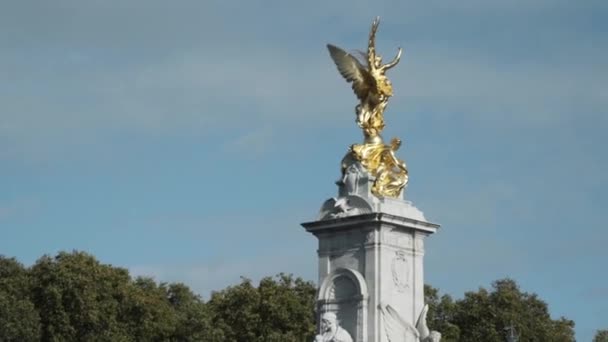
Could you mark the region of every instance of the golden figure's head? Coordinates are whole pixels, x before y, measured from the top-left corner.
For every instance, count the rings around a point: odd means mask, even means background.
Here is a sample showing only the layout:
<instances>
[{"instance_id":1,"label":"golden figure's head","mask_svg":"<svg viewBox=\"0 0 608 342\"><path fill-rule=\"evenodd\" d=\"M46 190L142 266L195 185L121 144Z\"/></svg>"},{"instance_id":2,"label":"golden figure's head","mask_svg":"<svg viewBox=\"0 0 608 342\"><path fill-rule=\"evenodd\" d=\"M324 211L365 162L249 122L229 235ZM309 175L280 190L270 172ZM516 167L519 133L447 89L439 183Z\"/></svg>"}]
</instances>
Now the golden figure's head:
<instances>
[{"instance_id":1,"label":"golden figure's head","mask_svg":"<svg viewBox=\"0 0 608 342\"><path fill-rule=\"evenodd\" d=\"M382 65L382 57L380 55L376 55L374 58L374 66L372 66L376 69L380 69Z\"/></svg>"}]
</instances>

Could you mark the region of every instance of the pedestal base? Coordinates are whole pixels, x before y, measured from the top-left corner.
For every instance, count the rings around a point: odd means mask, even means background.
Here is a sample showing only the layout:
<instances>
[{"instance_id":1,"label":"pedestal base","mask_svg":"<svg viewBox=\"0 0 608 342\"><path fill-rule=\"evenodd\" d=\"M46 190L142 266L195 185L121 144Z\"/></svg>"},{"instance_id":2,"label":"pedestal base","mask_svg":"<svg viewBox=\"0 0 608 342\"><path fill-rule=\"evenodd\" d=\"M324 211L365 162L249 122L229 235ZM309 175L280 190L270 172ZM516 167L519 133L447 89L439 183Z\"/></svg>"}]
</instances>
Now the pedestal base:
<instances>
[{"instance_id":1,"label":"pedestal base","mask_svg":"<svg viewBox=\"0 0 608 342\"><path fill-rule=\"evenodd\" d=\"M438 229L439 225L412 218L379 212L371 212L364 214L332 218L301 224L319 239L318 255L319 259L319 289L317 301L317 313L319 318L324 312L333 312L337 315L340 325L349 332L355 342L389 342L385 322L381 308L389 306L411 327L415 327L424 306L423 273L424 239ZM407 206L408 204L397 200L393 205ZM402 341L410 341L405 335Z\"/></svg>"}]
</instances>

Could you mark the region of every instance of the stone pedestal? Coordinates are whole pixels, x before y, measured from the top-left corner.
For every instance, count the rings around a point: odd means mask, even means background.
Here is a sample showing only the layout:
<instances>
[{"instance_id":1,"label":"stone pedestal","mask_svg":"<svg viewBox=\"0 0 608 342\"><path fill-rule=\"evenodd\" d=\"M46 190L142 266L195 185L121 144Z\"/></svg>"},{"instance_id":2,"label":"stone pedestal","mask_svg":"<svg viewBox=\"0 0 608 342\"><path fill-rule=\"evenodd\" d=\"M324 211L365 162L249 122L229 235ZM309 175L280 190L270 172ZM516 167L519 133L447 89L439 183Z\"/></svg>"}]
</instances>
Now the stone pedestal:
<instances>
[{"instance_id":1,"label":"stone pedestal","mask_svg":"<svg viewBox=\"0 0 608 342\"><path fill-rule=\"evenodd\" d=\"M322 207L318 220L301 224L318 239L318 274L319 288L317 300L317 313L319 318L324 312L333 312L337 315L340 326L348 331L355 342L390 342L386 331L391 328L381 309L389 305L410 327L415 328L424 306L424 271L423 262L425 237L437 231L439 225L426 222L422 213L408 202L401 199L378 198L370 194L367 188L358 186L359 191L350 191L339 181L339 197L328 200ZM406 333L401 339L392 342L417 341L413 333Z\"/></svg>"}]
</instances>

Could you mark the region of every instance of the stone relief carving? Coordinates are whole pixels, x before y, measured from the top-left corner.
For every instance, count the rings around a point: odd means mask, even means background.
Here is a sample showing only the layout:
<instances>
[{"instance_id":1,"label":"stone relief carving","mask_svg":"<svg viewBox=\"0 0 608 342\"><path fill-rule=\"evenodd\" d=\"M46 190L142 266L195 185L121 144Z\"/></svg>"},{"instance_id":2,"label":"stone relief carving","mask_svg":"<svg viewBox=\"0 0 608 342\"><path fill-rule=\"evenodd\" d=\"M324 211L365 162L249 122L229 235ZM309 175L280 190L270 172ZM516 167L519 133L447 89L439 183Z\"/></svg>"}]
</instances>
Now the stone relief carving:
<instances>
[{"instance_id":1,"label":"stone relief carving","mask_svg":"<svg viewBox=\"0 0 608 342\"><path fill-rule=\"evenodd\" d=\"M319 220L324 220L351 216L368 213L372 213L372 207L364 198L354 195L348 195L329 199L322 205L319 216Z\"/></svg>"},{"instance_id":2,"label":"stone relief carving","mask_svg":"<svg viewBox=\"0 0 608 342\"><path fill-rule=\"evenodd\" d=\"M365 241L366 244L373 243L375 242L375 231L373 230L366 234Z\"/></svg>"},{"instance_id":3,"label":"stone relief carving","mask_svg":"<svg viewBox=\"0 0 608 342\"><path fill-rule=\"evenodd\" d=\"M394 285L397 291L404 292L409 286L409 267L404 253L398 250L395 254L391 263L391 268Z\"/></svg>"},{"instance_id":4,"label":"stone relief carving","mask_svg":"<svg viewBox=\"0 0 608 342\"><path fill-rule=\"evenodd\" d=\"M430 331L427 325L426 319L428 311L428 305L425 305L419 316L415 327L409 323L391 306L380 303L379 306L385 325L385 332L390 342L420 341L418 342L439 342L441 338L441 334L436 331Z\"/></svg>"}]
</instances>

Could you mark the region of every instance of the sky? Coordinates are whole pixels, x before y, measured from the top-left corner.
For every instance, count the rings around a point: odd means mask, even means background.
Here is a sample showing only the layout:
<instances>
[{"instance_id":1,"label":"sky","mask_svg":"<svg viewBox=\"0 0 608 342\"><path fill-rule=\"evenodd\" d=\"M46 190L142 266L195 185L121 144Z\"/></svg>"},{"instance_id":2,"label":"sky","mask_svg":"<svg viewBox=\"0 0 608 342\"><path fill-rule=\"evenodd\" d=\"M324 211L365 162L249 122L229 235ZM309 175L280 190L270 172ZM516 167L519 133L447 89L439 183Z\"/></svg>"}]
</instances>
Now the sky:
<instances>
[{"instance_id":1,"label":"sky","mask_svg":"<svg viewBox=\"0 0 608 342\"><path fill-rule=\"evenodd\" d=\"M207 299L212 291L240 282L241 275L255 280L284 271L317 282L316 239L299 225L314 219L323 201L335 195L340 161L349 146L363 139L354 121L355 98L330 59L324 44L331 43L349 50L364 49L372 18L381 16L377 45L380 53L391 59L399 45L405 50L400 64L389 72L396 93L385 112L385 137L399 136L404 142L398 155L407 162L411 177L405 196L442 228L427 240L424 281L457 298L506 276L515 279L524 291L536 293L547 302L553 318L564 316L575 321L577 341L590 341L596 329L608 329L608 233L603 217L608 205L608 154L606 150L608 123L608 4L604 1L487 1L473 0L451 1L247 1L73 0L41 1L25 0L0 2L0 192L0 252L31 266L41 255L74 250L87 251L105 263L128 268L135 275L153 276L158 281L183 282Z\"/></svg>"}]
</instances>

